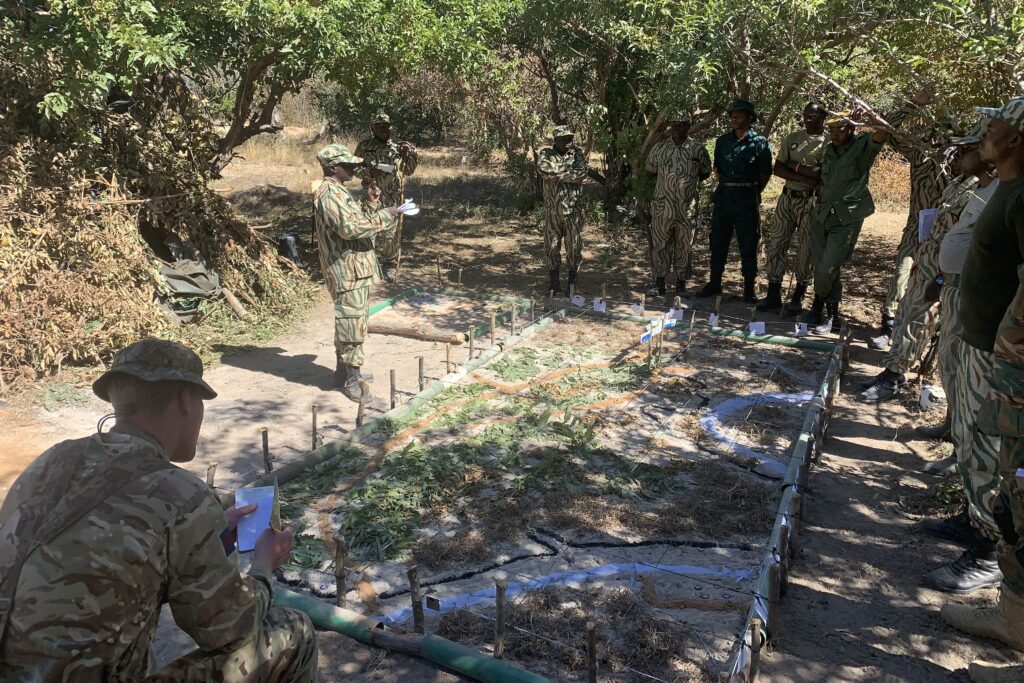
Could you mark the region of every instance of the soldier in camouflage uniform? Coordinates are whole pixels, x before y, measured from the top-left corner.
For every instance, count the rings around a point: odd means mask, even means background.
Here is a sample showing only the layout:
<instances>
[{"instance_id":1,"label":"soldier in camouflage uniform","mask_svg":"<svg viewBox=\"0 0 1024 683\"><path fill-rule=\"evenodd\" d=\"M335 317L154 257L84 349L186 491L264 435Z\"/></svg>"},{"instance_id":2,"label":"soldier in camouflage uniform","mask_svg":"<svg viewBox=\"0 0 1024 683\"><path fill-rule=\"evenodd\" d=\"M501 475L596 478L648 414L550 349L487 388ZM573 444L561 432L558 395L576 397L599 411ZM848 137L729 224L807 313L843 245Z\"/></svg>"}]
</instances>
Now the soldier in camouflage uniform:
<instances>
[{"instance_id":1,"label":"soldier in camouflage uniform","mask_svg":"<svg viewBox=\"0 0 1024 683\"><path fill-rule=\"evenodd\" d=\"M969 344L978 318L988 323L1005 300L1008 271L1015 270L1016 290L997 322L993 337L992 365L988 375L989 390L977 415L976 430L999 437L998 494L992 508L1002 541L998 551L998 562L1003 574L998 605L991 607L945 604L940 614L948 623L961 631L998 640L1024 653L1024 254L1024 98L1018 98L999 109L980 109L991 120L983 142L983 155L995 164L1001 182L978 223L964 267L964 313L975 287L995 286L998 293L982 303L983 309L971 319L965 319L964 336ZM967 671L974 683L1005 683L1024 680L1024 664L1007 665L973 662ZM982 280L983 272L973 272L976 267L989 269L990 278Z\"/></svg>"},{"instance_id":2,"label":"soldier in camouflage uniform","mask_svg":"<svg viewBox=\"0 0 1024 683\"><path fill-rule=\"evenodd\" d=\"M204 413L203 402L217 396L203 379L200 357L178 343L146 338L120 351L107 371L92 386L98 397L112 401L116 422L110 432L62 442L42 454L17 478L0 509L0 680L15 682L102 681L116 683L213 680L227 682L312 681L316 670L316 634L306 614L272 605L272 572L285 561L292 548L291 529L265 531L258 540L249 575L240 576L232 531L240 518L255 511L255 505L224 512L210 489L196 476L171 464L193 459ZM169 603L177 624L196 641L200 649L157 672L148 672L149 652L163 603Z\"/></svg>"},{"instance_id":3,"label":"soldier in camouflage uniform","mask_svg":"<svg viewBox=\"0 0 1024 683\"><path fill-rule=\"evenodd\" d=\"M661 295L666 293L665 277L668 272L675 272L676 295L686 296L686 280L690 271L694 226L691 210L693 204L698 198L700 183L708 178L711 172L711 160L706 148L701 142L688 137L692 116L687 112L680 112L670 120L671 138L657 142L651 149L646 162L646 172L657 177L654 194L650 205L652 240L652 269L655 280L652 292Z\"/></svg>"},{"instance_id":4,"label":"soldier in camouflage uniform","mask_svg":"<svg viewBox=\"0 0 1024 683\"><path fill-rule=\"evenodd\" d=\"M820 180L820 168L825 146L824 123L827 111L817 103L808 103L803 111L804 129L792 132L784 139L774 165L773 173L786 181L775 210L773 226L765 246L768 295L757 304L757 310L764 311L782 309L782 285L790 242L795 235L798 245L794 271L796 282L791 298L786 307L786 313L797 314L801 313L803 297L813 276L813 268L809 230L815 190Z\"/></svg>"},{"instance_id":5,"label":"soldier in camouflage uniform","mask_svg":"<svg viewBox=\"0 0 1024 683\"><path fill-rule=\"evenodd\" d=\"M372 186L368 188L366 201L362 204L357 202L343 184L352 178L362 159L349 153L346 147L337 144L327 146L318 153L317 158L324 170L325 178L314 194L314 226L325 281L334 303L335 317L336 385L347 398L356 402L368 400L371 396L360 388L360 383L371 378L361 376L361 367L364 361L363 342L366 334L370 286L380 281L380 272L372 241L373 236L392 229L398 213L395 207L384 208L381 204L381 190Z\"/></svg>"},{"instance_id":6,"label":"soldier in camouflage uniform","mask_svg":"<svg viewBox=\"0 0 1024 683\"><path fill-rule=\"evenodd\" d=\"M544 232L545 261L549 274L549 290L560 291L561 246L564 240L568 267L567 294L575 284L582 259L582 232L584 220L584 208L582 200L582 184L588 173L587 160L582 150L573 144L574 134L567 125L555 126L553 133L553 146L542 150L537 161L537 169L542 181L545 213Z\"/></svg>"},{"instance_id":7,"label":"soldier in camouflage uniform","mask_svg":"<svg viewBox=\"0 0 1024 683\"><path fill-rule=\"evenodd\" d=\"M380 111L371 122L372 136L360 142L355 149L354 155L364 159L365 167L358 169L364 189L376 185L380 191L380 201L389 206L400 206L404 201L404 188L406 178L414 174L418 164L418 154L413 144L404 140L396 143L391 139L390 116ZM403 215L396 217L394 230L378 235L375 239L375 249L382 266L384 279L393 284L397 275L397 268L400 257ZM377 164L395 166L394 170L389 171L378 169Z\"/></svg>"}]
</instances>

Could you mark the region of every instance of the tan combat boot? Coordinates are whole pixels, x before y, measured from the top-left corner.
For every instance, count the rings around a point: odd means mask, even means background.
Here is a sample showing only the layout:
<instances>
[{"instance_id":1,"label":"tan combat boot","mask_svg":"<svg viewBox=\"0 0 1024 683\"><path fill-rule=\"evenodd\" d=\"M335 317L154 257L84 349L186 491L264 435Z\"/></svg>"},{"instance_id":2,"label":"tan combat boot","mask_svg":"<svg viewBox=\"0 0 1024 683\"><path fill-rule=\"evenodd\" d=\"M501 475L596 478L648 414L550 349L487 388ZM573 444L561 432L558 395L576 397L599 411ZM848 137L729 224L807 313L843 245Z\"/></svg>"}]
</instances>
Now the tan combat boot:
<instances>
[{"instance_id":1,"label":"tan combat boot","mask_svg":"<svg viewBox=\"0 0 1024 683\"><path fill-rule=\"evenodd\" d=\"M1024 664L1011 665L982 662L973 662L969 665L968 672L970 678L973 683L1019 683L1024 680Z\"/></svg>"},{"instance_id":2,"label":"tan combat boot","mask_svg":"<svg viewBox=\"0 0 1024 683\"><path fill-rule=\"evenodd\" d=\"M997 640L1019 651L1024 652L1024 598L1006 589L1004 584L1001 588L998 603L992 607L980 607L947 603L941 607L941 616L948 624L959 630L970 634Z\"/></svg>"}]
</instances>

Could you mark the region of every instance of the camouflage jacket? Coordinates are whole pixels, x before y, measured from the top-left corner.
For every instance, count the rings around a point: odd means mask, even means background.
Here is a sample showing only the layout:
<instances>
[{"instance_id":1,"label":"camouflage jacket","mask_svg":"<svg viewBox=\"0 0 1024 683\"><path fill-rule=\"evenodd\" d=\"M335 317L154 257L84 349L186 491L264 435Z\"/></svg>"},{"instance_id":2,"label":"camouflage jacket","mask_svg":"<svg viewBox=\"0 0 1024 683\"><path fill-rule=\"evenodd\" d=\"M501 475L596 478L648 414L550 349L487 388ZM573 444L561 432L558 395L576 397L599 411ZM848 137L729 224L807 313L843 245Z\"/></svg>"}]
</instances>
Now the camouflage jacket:
<instances>
[{"instance_id":1,"label":"camouflage jacket","mask_svg":"<svg viewBox=\"0 0 1024 683\"><path fill-rule=\"evenodd\" d=\"M1024 264L1018 268L1020 284L999 326L993 352L994 362L990 377L990 394L982 404L977 418L978 428L984 433L1020 438L1024 436Z\"/></svg>"},{"instance_id":2,"label":"camouflage jacket","mask_svg":"<svg viewBox=\"0 0 1024 683\"><path fill-rule=\"evenodd\" d=\"M895 130L890 139L891 146L910 164L910 204L908 217L904 230L917 230L919 213L922 209L938 207L940 199L951 181L948 172L938 155L938 151L929 152L924 149L924 143L920 140L915 139L911 133ZM893 127L899 129L906 120L916 112L912 105L907 105L888 119Z\"/></svg>"},{"instance_id":3,"label":"camouflage jacket","mask_svg":"<svg viewBox=\"0 0 1024 683\"><path fill-rule=\"evenodd\" d=\"M541 151L537 163L537 169L543 178L553 178L543 183L544 202L549 211L554 208L560 215L567 215L581 209L579 202L582 192L582 183L586 179L588 170L587 160L580 148L573 144L564 154L559 152L553 147L546 148Z\"/></svg>"},{"instance_id":4,"label":"camouflage jacket","mask_svg":"<svg viewBox=\"0 0 1024 683\"><path fill-rule=\"evenodd\" d=\"M658 142L653 146L647 158L645 168L647 172L657 174L656 186L653 197L654 201L675 201L686 207L697 195L702 176L708 176L711 172L711 159L703 143L688 137L682 144L677 144L670 138Z\"/></svg>"},{"instance_id":5,"label":"camouflage jacket","mask_svg":"<svg viewBox=\"0 0 1024 683\"><path fill-rule=\"evenodd\" d=\"M371 167L379 163L389 164L396 166L395 171L384 175L376 179L382 193L381 201L386 205L401 205L404 201L403 194L405 178L414 174L418 164L418 155L416 151L403 152L399 144L392 140L382 141L373 136L358 143L354 155L362 158ZM361 168L358 174L365 189L373 179L368 168Z\"/></svg>"},{"instance_id":6,"label":"camouflage jacket","mask_svg":"<svg viewBox=\"0 0 1024 683\"><path fill-rule=\"evenodd\" d=\"M938 204L938 212L931 233L918 247L914 267L928 281L934 280L941 272L938 262L938 255L943 239L960 217L978 183L977 177L969 176L950 183L943 192Z\"/></svg>"},{"instance_id":7,"label":"camouflage jacket","mask_svg":"<svg viewBox=\"0 0 1024 683\"><path fill-rule=\"evenodd\" d=\"M0 650L0 680L7 682L94 681L130 682L142 680L147 673L149 648L156 629L161 605L169 602L177 624L211 655L237 649L256 633L273 599L270 578L262 573L240 576L236 556L228 557L220 537L226 526L223 511L207 485L189 472L168 464L160 444L141 432L118 427L118 431L62 442L38 457L14 483L0 511L0 571L10 577L19 542L36 535L48 517L92 495L97 503L80 517L73 516L59 534L30 553L21 568Z\"/></svg>"},{"instance_id":8,"label":"camouflage jacket","mask_svg":"<svg viewBox=\"0 0 1024 683\"><path fill-rule=\"evenodd\" d=\"M314 224L322 268L328 289L333 294L373 284L380 281L380 269L373 247L372 238L374 234L393 227L394 222L387 210L378 204L365 203L360 204L338 180L329 177L324 180L314 193Z\"/></svg>"}]
</instances>

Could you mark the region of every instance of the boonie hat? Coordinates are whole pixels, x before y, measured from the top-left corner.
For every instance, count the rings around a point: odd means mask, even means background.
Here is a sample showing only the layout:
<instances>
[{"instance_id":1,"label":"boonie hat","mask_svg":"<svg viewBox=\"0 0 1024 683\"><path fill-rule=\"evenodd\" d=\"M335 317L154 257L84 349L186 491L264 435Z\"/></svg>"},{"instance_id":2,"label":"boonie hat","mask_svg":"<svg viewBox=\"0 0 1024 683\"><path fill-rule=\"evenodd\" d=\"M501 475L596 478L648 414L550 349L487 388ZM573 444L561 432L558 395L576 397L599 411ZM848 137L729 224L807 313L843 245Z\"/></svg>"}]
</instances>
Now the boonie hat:
<instances>
[{"instance_id":1,"label":"boonie hat","mask_svg":"<svg viewBox=\"0 0 1024 683\"><path fill-rule=\"evenodd\" d=\"M371 124L386 123L390 124L391 120L389 114L383 110L379 110L371 119Z\"/></svg>"},{"instance_id":2,"label":"boonie hat","mask_svg":"<svg viewBox=\"0 0 1024 683\"><path fill-rule=\"evenodd\" d=\"M976 125L971 131L962 136L951 138L949 144L959 146L981 143L985 131L986 125L984 120Z\"/></svg>"},{"instance_id":3,"label":"boonie hat","mask_svg":"<svg viewBox=\"0 0 1024 683\"><path fill-rule=\"evenodd\" d=\"M201 359L195 352L180 343L154 338L144 338L118 351L115 355L111 367L98 378L92 385L95 395L104 400L109 401L108 390L110 381L118 374L129 375L145 381L180 381L193 384L202 389L204 400L214 399L218 394L202 379L203 367Z\"/></svg>"},{"instance_id":4,"label":"boonie hat","mask_svg":"<svg viewBox=\"0 0 1024 683\"><path fill-rule=\"evenodd\" d=\"M363 159L350 153L346 146L338 144L332 144L321 149L317 156L318 161L324 166L332 166L344 163L356 164L361 163Z\"/></svg>"},{"instance_id":5,"label":"boonie hat","mask_svg":"<svg viewBox=\"0 0 1024 683\"><path fill-rule=\"evenodd\" d=\"M977 107L976 111L981 114L988 117L1005 121L1018 130L1024 132L1024 97L1016 98L1011 100L1000 108L991 108Z\"/></svg>"},{"instance_id":6,"label":"boonie hat","mask_svg":"<svg viewBox=\"0 0 1024 683\"><path fill-rule=\"evenodd\" d=\"M677 110L673 112L667 120L671 123L672 122L692 122L692 115L690 111L684 110Z\"/></svg>"},{"instance_id":7,"label":"boonie hat","mask_svg":"<svg viewBox=\"0 0 1024 683\"><path fill-rule=\"evenodd\" d=\"M570 136L575 136L570 126L565 125L554 126L553 133L554 138Z\"/></svg>"},{"instance_id":8,"label":"boonie hat","mask_svg":"<svg viewBox=\"0 0 1024 683\"><path fill-rule=\"evenodd\" d=\"M757 113L753 104L747 100L736 98L726 112L730 114L737 110L744 110L749 112L753 116L756 121L757 117Z\"/></svg>"}]
</instances>

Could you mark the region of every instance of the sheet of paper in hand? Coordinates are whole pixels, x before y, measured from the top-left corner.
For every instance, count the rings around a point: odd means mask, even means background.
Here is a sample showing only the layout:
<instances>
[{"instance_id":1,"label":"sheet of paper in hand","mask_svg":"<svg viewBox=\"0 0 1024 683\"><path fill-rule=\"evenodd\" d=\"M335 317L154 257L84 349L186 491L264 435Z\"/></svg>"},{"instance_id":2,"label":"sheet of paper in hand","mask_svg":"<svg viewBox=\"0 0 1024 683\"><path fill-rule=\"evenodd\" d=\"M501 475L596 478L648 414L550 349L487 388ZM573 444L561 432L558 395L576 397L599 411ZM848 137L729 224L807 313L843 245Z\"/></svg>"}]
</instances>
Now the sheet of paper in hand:
<instances>
[{"instance_id":1,"label":"sheet of paper in hand","mask_svg":"<svg viewBox=\"0 0 1024 683\"><path fill-rule=\"evenodd\" d=\"M382 171L386 173L391 173L395 171L396 167L395 165L383 163L379 163L376 165L376 169Z\"/></svg>"},{"instance_id":2,"label":"sheet of paper in hand","mask_svg":"<svg viewBox=\"0 0 1024 683\"><path fill-rule=\"evenodd\" d=\"M240 552L246 552L254 549L256 540L265 529L269 528L274 506L275 487L241 488L236 490L236 506L241 507L251 504L258 504L257 510L240 521L237 528L238 536L238 548Z\"/></svg>"},{"instance_id":3,"label":"sheet of paper in hand","mask_svg":"<svg viewBox=\"0 0 1024 683\"><path fill-rule=\"evenodd\" d=\"M918 231L919 243L925 241L930 235L936 221L938 208L927 208L919 210L918 223Z\"/></svg>"},{"instance_id":4,"label":"sheet of paper in hand","mask_svg":"<svg viewBox=\"0 0 1024 683\"><path fill-rule=\"evenodd\" d=\"M419 208L411 198L407 198L403 204L398 207L398 211L403 214L413 216L418 214L420 210Z\"/></svg>"}]
</instances>

